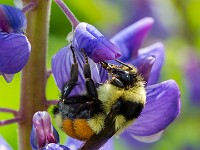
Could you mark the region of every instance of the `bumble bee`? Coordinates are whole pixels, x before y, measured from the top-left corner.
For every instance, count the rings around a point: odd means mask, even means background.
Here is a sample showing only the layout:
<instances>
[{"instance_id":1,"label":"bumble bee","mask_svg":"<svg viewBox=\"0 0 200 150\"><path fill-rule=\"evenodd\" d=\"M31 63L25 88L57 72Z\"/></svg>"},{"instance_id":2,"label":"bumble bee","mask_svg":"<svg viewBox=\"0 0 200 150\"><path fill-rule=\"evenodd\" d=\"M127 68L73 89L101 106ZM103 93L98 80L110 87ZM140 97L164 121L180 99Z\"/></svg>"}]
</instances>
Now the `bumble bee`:
<instances>
[{"instance_id":1,"label":"bumble bee","mask_svg":"<svg viewBox=\"0 0 200 150\"><path fill-rule=\"evenodd\" d=\"M110 80L98 87L98 97L101 102L102 102L104 110L106 111L106 114L108 114L114 105L118 105L118 110L115 111L115 130L117 131L124 128L126 126L134 121L134 119L138 118L146 102L146 97L145 84L144 80L141 75L139 75L137 68L131 65L124 64L124 63L118 60L115 60L118 62L123 65L120 66L106 63L107 62L101 62L102 65L108 72Z\"/></svg>"},{"instance_id":2,"label":"bumble bee","mask_svg":"<svg viewBox=\"0 0 200 150\"><path fill-rule=\"evenodd\" d=\"M91 73L90 68L86 54L85 55L85 62L83 71L85 78L85 82L86 94L73 96L69 96L70 93L75 86L78 80L78 66L74 52L73 47L71 47L72 52L74 59L74 63L71 68L71 79L64 84L61 93L60 99L57 105L53 108L53 113L55 117L55 120L58 125L65 133L73 138L86 142L82 148L82 150L87 149L91 150L100 148L109 139L115 134L122 130L136 119L140 114L145 104L146 100L146 95L144 85L144 81L141 75L139 75L138 70L133 66L125 64L118 60L116 60L120 65L109 64L109 63L102 61L100 63L104 69L108 72L109 78L106 82L101 84L97 88L94 83L91 77Z\"/></svg>"}]
</instances>

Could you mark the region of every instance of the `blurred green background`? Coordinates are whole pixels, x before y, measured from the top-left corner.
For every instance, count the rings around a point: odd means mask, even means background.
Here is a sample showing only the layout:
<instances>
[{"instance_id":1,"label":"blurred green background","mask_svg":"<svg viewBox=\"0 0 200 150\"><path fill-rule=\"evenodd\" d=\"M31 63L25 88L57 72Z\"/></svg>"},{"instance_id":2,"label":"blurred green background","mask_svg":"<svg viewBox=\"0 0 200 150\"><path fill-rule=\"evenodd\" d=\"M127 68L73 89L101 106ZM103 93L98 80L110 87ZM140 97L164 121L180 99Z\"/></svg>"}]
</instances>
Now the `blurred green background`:
<instances>
[{"instance_id":1,"label":"blurred green background","mask_svg":"<svg viewBox=\"0 0 200 150\"><path fill-rule=\"evenodd\" d=\"M184 66L186 65L188 58L188 53L195 53L198 57L200 54L200 21L199 17L200 11L200 0L168 0L164 1L154 0L85 0L70 0L65 1L77 18L81 21L90 23L100 30L102 33L108 37L112 37L116 32L134 22L134 17L143 13L147 16L149 15L154 17L156 21L155 26L150 34L146 39L142 48L156 42L160 42L164 43L166 51L166 59L161 74L160 81L171 79L175 79L181 90L181 113L178 118L166 129L161 139L157 142L147 148L147 149L158 150L186 150L186 147L190 147L197 150L200 149L200 105L193 105L190 100L188 90L186 78L184 71ZM54 2L52 2L52 6L50 28L49 43L47 59L47 67L51 69L51 58L58 50L66 45L66 38L71 29L71 25L62 12ZM0 107L10 108L18 110L19 106L20 92L20 73L15 75L13 82L7 84L0 75ZM0 128L0 133L15 150L17 149L17 124L13 124L1 127ZM48 81L46 91L47 99L58 99L59 91L55 84L53 77L51 76ZM133 148L129 148L122 143L122 141L116 140L116 149L135 149ZM8 114L0 113L0 120L12 118L14 116ZM139 2L143 2L150 7L152 12L148 12L148 8L139 6ZM1 0L1 4L5 4L14 5L11 0ZM60 132L61 136L61 142L65 142L66 136ZM135 11L140 7L141 7L139 14Z\"/></svg>"}]
</instances>

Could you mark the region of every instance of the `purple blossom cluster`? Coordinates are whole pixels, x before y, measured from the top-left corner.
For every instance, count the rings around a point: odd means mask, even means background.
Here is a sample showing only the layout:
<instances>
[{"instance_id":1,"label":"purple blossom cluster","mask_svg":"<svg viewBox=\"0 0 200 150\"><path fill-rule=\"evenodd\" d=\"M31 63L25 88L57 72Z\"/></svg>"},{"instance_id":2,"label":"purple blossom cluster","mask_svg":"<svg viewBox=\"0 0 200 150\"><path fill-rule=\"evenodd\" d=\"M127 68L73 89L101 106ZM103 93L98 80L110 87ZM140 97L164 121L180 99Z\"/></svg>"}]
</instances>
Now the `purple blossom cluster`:
<instances>
[{"instance_id":1,"label":"purple blossom cluster","mask_svg":"<svg viewBox=\"0 0 200 150\"><path fill-rule=\"evenodd\" d=\"M14 7L9 6L0 4L0 73L5 79L8 82L12 81L14 74L22 70L22 69L25 65L29 59L31 50L31 46L27 38L24 34L25 28L26 30L27 24L26 18L25 16L21 10Z\"/></svg>"}]
</instances>

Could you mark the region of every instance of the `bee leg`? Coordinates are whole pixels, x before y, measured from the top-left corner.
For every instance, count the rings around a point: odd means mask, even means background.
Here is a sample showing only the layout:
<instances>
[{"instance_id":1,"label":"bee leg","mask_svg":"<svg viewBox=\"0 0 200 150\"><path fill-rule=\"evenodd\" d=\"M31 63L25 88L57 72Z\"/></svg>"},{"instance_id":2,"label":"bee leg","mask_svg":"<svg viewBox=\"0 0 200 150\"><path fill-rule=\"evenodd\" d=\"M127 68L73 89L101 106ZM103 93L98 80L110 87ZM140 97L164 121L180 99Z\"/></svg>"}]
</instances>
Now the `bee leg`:
<instances>
[{"instance_id":1,"label":"bee leg","mask_svg":"<svg viewBox=\"0 0 200 150\"><path fill-rule=\"evenodd\" d=\"M79 149L81 150L96 150L98 149L106 143L117 131L115 129L115 120L116 116L120 114L121 101L117 101L112 107L110 112L108 114L106 118L105 119L105 126L103 130L99 133L97 134L95 134L83 145L84 146Z\"/></svg>"},{"instance_id":2,"label":"bee leg","mask_svg":"<svg viewBox=\"0 0 200 150\"><path fill-rule=\"evenodd\" d=\"M71 79L63 85L63 87L61 95L61 99L66 98L67 98L71 91L74 87L76 84L78 80L78 63L77 65L75 54L72 46L70 46L74 60L74 64L71 65L71 72L70 70Z\"/></svg>"},{"instance_id":3,"label":"bee leg","mask_svg":"<svg viewBox=\"0 0 200 150\"><path fill-rule=\"evenodd\" d=\"M92 98L97 100L98 98L97 90L95 85L94 82L91 77L91 73L90 66L88 62L88 58L86 54L82 48L83 55L84 53L85 61L84 67L83 71L86 81L85 83L88 96L90 96Z\"/></svg>"}]
</instances>

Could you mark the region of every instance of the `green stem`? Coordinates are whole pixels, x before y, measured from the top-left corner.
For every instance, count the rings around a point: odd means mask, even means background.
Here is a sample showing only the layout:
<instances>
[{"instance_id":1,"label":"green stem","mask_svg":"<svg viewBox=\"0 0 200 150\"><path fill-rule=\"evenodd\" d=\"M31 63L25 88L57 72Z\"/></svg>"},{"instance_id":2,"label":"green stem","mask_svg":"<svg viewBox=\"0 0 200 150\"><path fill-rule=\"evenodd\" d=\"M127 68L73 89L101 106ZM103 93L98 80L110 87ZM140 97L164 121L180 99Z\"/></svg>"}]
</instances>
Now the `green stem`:
<instances>
[{"instance_id":1,"label":"green stem","mask_svg":"<svg viewBox=\"0 0 200 150\"><path fill-rule=\"evenodd\" d=\"M72 12L71 11L63 1L64 0L55 0L55 1L57 4L61 9L64 13L70 22L74 30L76 27L79 23L79 22Z\"/></svg>"},{"instance_id":2,"label":"green stem","mask_svg":"<svg viewBox=\"0 0 200 150\"><path fill-rule=\"evenodd\" d=\"M26 31L29 40L31 44L31 55L26 67L22 70L21 87L20 109L18 115L23 117L23 120L19 124L19 145L20 143L19 150L27 150L31 149L30 144L30 136L32 125L32 118L35 112L47 109L45 104L46 100L45 94L46 80L46 60L47 46L49 27L49 18L50 14L51 0L38 0L37 3L38 4L36 8L27 13L27 17L28 27ZM30 0L23 0L24 5L25 4L29 3Z\"/></svg>"}]
</instances>

